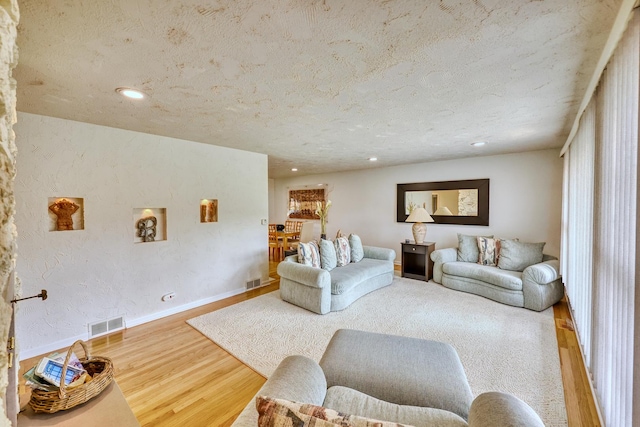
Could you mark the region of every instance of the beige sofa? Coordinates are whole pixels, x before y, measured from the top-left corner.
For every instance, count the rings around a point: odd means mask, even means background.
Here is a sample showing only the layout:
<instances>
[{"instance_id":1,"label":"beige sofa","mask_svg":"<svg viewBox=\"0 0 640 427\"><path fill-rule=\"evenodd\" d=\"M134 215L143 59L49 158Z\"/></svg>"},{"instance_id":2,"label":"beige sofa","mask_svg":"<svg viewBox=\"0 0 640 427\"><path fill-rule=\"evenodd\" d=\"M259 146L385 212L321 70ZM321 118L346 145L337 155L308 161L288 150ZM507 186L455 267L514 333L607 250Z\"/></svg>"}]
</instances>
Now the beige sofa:
<instances>
[{"instance_id":1,"label":"beige sofa","mask_svg":"<svg viewBox=\"0 0 640 427\"><path fill-rule=\"evenodd\" d=\"M291 356L283 360L256 395L325 407L346 414L420 427L434 426L443 427L496 427L500 426L545 427L533 409L516 397L507 393L489 392L473 398L464 370L455 349L447 343L344 329L336 332L319 363L302 356ZM254 427L258 425L258 414L254 397L234 422L233 427Z\"/></svg>"},{"instance_id":2,"label":"beige sofa","mask_svg":"<svg viewBox=\"0 0 640 427\"><path fill-rule=\"evenodd\" d=\"M391 284L393 280L394 270L395 250L368 246L363 246L364 252L364 257L361 261L334 268L330 271L305 265L298 263L298 257L294 255L288 257L278 265L277 270L280 280L280 295L283 300L319 314L326 314L330 312L343 310L359 298L368 293Z\"/></svg>"},{"instance_id":3,"label":"beige sofa","mask_svg":"<svg viewBox=\"0 0 640 427\"><path fill-rule=\"evenodd\" d=\"M559 261L554 257L545 255L542 262L526 267L522 272L502 269L496 266L481 265L474 262L458 261L457 248L448 248L433 251L431 257L433 263L433 280L445 287L482 296L504 304L540 311L544 310L559 301L564 296L564 288L559 269Z\"/></svg>"}]
</instances>

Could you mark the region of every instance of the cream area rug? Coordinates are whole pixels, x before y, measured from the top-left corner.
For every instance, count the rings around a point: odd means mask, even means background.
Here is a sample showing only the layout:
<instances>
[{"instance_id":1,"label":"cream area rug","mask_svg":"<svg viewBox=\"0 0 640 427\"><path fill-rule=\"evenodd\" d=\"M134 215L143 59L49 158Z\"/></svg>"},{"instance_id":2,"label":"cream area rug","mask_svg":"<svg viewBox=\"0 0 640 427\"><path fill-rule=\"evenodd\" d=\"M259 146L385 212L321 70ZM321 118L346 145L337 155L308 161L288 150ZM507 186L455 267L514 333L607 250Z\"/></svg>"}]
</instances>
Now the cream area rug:
<instances>
[{"instance_id":1,"label":"cream area rug","mask_svg":"<svg viewBox=\"0 0 640 427\"><path fill-rule=\"evenodd\" d=\"M319 361L329 341L336 330L346 328L447 342L456 348L466 372L474 396L487 391L499 391L511 393L524 400L535 409L548 427L567 425L560 367L552 308L540 313L521 308L511 307L474 295L447 289L433 282L426 282L395 277L392 285L366 295L341 312L318 315L281 300L277 291L191 319L188 323L246 364L268 378L282 359L289 355L300 354Z\"/></svg>"}]
</instances>

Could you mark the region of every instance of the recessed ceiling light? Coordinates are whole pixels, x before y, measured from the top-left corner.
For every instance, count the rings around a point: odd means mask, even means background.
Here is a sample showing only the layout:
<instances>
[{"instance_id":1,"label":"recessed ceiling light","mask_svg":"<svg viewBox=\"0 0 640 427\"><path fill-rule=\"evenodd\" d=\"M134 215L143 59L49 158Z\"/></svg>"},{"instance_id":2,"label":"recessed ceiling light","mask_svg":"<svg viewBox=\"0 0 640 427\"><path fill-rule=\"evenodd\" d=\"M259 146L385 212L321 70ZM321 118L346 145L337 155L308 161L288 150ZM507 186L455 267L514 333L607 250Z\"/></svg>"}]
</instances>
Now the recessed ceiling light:
<instances>
[{"instance_id":1,"label":"recessed ceiling light","mask_svg":"<svg viewBox=\"0 0 640 427\"><path fill-rule=\"evenodd\" d=\"M478 142L474 142L469 145L476 147L483 146L487 143L483 141L476 141Z\"/></svg>"},{"instance_id":2,"label":"recessed ceiling light","mask_svg":"<svg viewBox=\"0 0 640 427\"><path fill-rule=\"evenodd\" d=\"M368 160L372 162L379 160L376 158L378 157L370 157Z\"/></svg>"},{"instance_id":3,"label":"recessed ceiling light","mask_svg":"<svg viewBox=\"0 0 640 427\"><path fill-rule=\"evenodd\" d=\"M292 168L291 171L296 172L299 170L296 168Z\"/></svg>"},{"instance_id":4,"label":"recessed ceiling light","mask_svg":"<svg viewBox=\"0 0 640 427\"><path fill-rule=\"evenodd\" d=\"M138 90L129 88L121 87L116 89L116 92L126 97L133 99L142 99L146 96L145 95L144 93Z\"/></svg>"}]
</instances>

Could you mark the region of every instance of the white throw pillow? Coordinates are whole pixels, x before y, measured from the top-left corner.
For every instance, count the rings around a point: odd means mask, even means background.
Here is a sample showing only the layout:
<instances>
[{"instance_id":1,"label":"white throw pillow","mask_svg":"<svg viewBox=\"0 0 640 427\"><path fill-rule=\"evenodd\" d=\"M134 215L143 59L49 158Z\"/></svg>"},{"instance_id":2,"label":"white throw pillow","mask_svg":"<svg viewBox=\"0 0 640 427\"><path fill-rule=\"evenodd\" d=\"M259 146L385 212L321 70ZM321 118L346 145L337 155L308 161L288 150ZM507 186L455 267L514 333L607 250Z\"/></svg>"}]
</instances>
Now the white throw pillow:
<instances>
[{"instance_id":1,"label":"white throw pillow","mask_svg":"<svg viewBox=\"0 0 640 427\"><path fill-rule=\"evenodd\" d=\"M361 261L364 257L364 251L363 246L361 240L359 236L354 234L350 234L348 239L351 250L351 262L355 263Z\"/></svg>"},{"instance_id":2,"label":"white throw pillow","mask_svg":"<svg viewBox=\"0 0 640 427\"><path fill-rule=\"evenodd\" d=\"M337 266L337 255L333 241L322 239L319 246L320 250L321 268L325 270L330 271Z\"/></svg>"}]
</instances>

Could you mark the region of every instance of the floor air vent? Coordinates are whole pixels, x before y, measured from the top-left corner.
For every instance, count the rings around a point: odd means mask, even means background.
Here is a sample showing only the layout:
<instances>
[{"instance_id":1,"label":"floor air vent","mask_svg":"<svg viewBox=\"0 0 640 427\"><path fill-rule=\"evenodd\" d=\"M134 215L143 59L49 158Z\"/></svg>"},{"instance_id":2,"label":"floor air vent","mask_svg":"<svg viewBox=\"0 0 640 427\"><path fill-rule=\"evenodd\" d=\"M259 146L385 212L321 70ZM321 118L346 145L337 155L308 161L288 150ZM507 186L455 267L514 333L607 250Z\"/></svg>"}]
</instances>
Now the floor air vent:
<instances>
[{"instance_id":1,"label":"floor air vent","mask_svg":"<svg viewBox=\"0 0 640 427\"><path fill-rule=\"evenodd\" d=\"M101 335L113 332L119 330L124 329L124 318L122 316L100 322L89 324L89 338L92 338Z\"/></svg>"},{"instance_id":2,"label":"floor air vent","mask_svg":"<svg viewBox=\"0 0 640 427\"><path fill-rule=\"evenodd\" d=\"M254 279L256 280L247 281L246 284L246 289L252 289L260 286L261 284L261 283L260 279Z\"/></svg>"}]
</instances>

